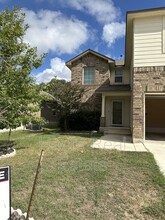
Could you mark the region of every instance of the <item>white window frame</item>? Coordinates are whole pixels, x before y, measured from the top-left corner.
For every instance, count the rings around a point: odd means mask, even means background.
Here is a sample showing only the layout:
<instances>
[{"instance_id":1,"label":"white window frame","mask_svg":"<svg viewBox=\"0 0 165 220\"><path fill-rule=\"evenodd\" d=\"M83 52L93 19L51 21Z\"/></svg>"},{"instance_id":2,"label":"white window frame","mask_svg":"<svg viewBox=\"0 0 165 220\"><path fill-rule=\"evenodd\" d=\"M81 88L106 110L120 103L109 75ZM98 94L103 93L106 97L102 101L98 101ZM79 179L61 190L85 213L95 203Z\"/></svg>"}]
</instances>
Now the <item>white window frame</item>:
<instances>
[{"instance_id":1,"label":"white window frame","mask_svg":"<svg viewBox=\"0 0 165 220\"><path fill-rule=\"evenodd\" d=\"M85 66L84 68L83 66L83 71L82 84L85 85L94 85L95 84L95 67L93 66ZM92 83L87 84L87 83L84 82L85 78L84 76L85 72L85 68L91 68L89 67L94 68L94 82Z\"/></svg>"},{"instance_id":2,"label":"white window frame","mask_svg":"<svg viewBox=\"0 0 165 220\"><path fill-rule=\"evenodd\" d=\"M123 82L123 70L119 68L117 68L115 69L114 78L114 83L117 84L122 84ZM118 78L121 77L121 82L116 82L116 78ZM119 73L120 73L117 77L116 75L117 71Z\"/></svg>"},{"instance_id":3,"label":"white window frame","mask_svg":"<svg viewBox=\"0 0 165 220\"><path fill-rule=\"evenodd\" d=\"M162 53L165 53L165 16L163 16L162 19Z\"/></svg>"}]
</instances>

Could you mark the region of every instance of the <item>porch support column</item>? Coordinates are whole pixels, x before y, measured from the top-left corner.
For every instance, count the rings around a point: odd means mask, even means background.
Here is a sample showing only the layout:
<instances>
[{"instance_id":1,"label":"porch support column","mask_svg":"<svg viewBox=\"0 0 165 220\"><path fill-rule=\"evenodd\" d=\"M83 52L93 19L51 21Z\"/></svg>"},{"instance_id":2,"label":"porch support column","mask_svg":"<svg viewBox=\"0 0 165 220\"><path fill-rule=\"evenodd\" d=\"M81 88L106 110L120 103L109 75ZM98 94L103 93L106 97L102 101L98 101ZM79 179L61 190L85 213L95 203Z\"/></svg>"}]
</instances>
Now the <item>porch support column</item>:
<instances>
[{"instance_id":1,"label":"porch support column","mask_svg":"<svg viewBox=\"0 0 165 220\"><path fill-rule=\"evenodd\" d=\"M102 105L101 114L100 123L100 127L105 127L105 95L102 95Z\"/></svg>"},{"instance_id":2,"label":"porch support column","mask_svg":"<svg viewBox=\"0 0 165 220\"><path fill-rule=\"evenodd\" d=\"M105 117L105 95L102 95L102 108L101 117Z\"/></svg>"}]
</instances>

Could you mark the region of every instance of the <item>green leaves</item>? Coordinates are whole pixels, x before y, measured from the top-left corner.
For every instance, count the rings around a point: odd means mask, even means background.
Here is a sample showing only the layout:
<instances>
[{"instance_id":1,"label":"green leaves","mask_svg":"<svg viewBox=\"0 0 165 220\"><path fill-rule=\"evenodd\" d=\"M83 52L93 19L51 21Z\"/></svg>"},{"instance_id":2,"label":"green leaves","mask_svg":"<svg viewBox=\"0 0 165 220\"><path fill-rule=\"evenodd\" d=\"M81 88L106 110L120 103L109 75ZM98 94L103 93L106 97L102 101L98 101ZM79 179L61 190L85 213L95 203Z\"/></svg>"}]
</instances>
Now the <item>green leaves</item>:
<instances>
[{"instance_id":1,"label":"green leaves","mask_svg":"<svg viewBox=\"0 0 165 220\"><path fill-rule=\"evenodd\" d=\"M22 121L25 116L29 116L32 117L34 112L38 111L38 107L41 101L39 89L34 83L33 79L30 76L31 71L35 68L38 68L42 63L45 54L38 56L36 47L33 48L28 44L24 42L24 36L29 25L24 24L25 15L20 8L14 7L13 10L6 9L0 13L0 97L1 95L0 103L0 109L7 109L2 115L7 123L3 126L13 128L19 125Z\"/></svg>"},{"instance_id":2,"label":"green leaves","mask_svg":"<svg viewBox=\"0 0 165 220\"><path fill-rule=\"evenodd\" d=\"M68 114L69 116L71 112L79 109L81 105L81 100L84 90L84 89L79 86L73 86L69 83L71 82L67 82L64 80L59 80L55 78L56 79L51 80L46 86L45 84L44 90L47 92L43 94L46 98L46 100L51 109L57 112L62 117L67 118Z\"/></svg>"}]
</instances>

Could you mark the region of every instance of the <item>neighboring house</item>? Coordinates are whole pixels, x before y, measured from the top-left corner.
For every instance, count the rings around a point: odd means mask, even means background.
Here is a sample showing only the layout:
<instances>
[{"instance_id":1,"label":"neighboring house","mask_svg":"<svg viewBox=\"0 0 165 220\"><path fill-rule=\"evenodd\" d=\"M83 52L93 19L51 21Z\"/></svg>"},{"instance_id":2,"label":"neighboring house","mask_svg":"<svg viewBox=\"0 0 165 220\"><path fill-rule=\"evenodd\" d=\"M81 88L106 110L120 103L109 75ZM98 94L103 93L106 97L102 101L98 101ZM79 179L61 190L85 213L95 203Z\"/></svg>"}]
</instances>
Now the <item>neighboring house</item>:
<instances>
[{"instance_id":1,"label":"neighboring house","mask_svg":"<svg viewBox=\"0 0 165 220\"><path fill-rule=\"evenodd\" d=\"M121 60L117 61L105 56L90 49L84 52L67 62L65 63L71 70L71 83L73 84L84 86L87 90L84 97L84 102L89 103L90 109L101 109L100 130L102 131L112 133L117 133L132 134L132 138L133 142L140 142L145 140L146 132L165 133L165 8L159 8L157 9L150 9L138 11L127 12L126 31L125 61Z\"/></svg>"},{"instance_id":2,"label":"neighboring house","mask_svg":"<svg viewBox=\"0 0 165 220\"><path fill-rule=\"evenodd\" d=\"M44 118L46 122L46 126L49 127L54 127L58 126L59 120L59 118L55 111L52 110L46 102L44 102L43 104L42 102L40 113L40 117Z\"/></svg>"}]
</instances>

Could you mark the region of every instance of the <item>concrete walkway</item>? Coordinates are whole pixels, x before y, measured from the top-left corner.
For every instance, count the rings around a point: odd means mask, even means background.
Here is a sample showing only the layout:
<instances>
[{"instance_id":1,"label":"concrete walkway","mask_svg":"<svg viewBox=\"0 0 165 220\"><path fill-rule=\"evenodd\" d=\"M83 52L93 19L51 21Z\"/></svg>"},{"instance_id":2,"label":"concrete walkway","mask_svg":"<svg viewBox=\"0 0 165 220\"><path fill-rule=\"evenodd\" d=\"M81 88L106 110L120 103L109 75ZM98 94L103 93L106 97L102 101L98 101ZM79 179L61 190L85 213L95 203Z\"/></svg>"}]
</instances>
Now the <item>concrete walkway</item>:
<instances>
[{"instance_id":1,"label":"concrete walkway","mask_svg":"<svg viewBox=\"0 0 165 220\"><path fill-rule=\"evenodd\" d=\"M160 139L160 141L146 140L145 143L146 148L153 154L155 159L157 163L160 168L160 169L165 176L165 141L161 141Z\"/></svg>"},{"instance_id":2,"label":"concrete walkway","mask_svg":"<svg viewBox=\"0 0 165 220\"><path fill-rule=\"evenodd\" d=\"M100 138L100 139L93 143L91 147L93 148L108 149L114 149L124 151L135 151L146 152L147 150L144 144L140 143L135 143L134 145L131 141L131 137L126 135L115 135L111 134L109 135L105 135Z\"/></svg>"},{"instance_id":3,"label":"concrete walkway","mask_svg":"<svg viewBox=\"0 0 165 220\"><path fill-rule=\"evenodd\" d=\"M114 149L122 151L144 152L150 151L154 156L155 159L163 174L165 175L165 139L161 141L161 139L157 140L146 140L144 144L142 143L133 143L131 142L131 138L130 136L122 135L114 135L110 134L112 135L106 135L101 137L100 139L93 143L91 147L93 148L104 149Z\"/></svg>"}]
</instances>

